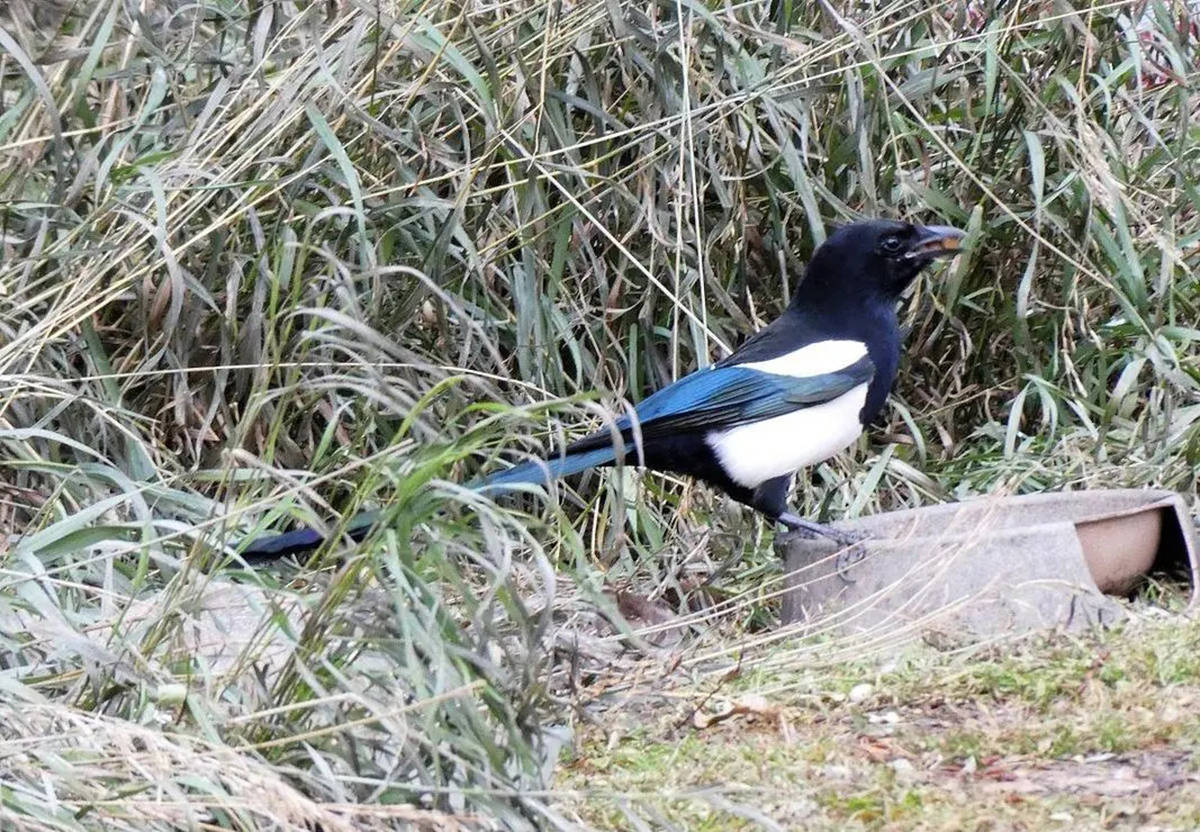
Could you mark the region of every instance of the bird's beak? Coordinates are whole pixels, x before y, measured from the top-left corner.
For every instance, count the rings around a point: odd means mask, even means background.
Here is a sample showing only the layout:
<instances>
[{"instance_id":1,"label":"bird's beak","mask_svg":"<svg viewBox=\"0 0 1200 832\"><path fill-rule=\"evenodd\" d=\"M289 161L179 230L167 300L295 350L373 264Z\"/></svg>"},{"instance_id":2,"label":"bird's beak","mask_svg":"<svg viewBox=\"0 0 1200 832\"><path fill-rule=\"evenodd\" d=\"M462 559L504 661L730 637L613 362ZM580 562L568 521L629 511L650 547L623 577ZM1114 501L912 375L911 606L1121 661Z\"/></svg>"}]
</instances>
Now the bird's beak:
<instances>
[{"instance_id":1,"label":"bird's beak","mask_svg":"<svg viewBox=\"0 0 1200 832\"><path fill-rule=\"evenodd\" d=\"M917 240L905 254L905 259L926 258L942 256L952 256L959 251L962 239L966 236L965 232L951 226L931 225L917 228Z\"/></svg>"}]
</instances>

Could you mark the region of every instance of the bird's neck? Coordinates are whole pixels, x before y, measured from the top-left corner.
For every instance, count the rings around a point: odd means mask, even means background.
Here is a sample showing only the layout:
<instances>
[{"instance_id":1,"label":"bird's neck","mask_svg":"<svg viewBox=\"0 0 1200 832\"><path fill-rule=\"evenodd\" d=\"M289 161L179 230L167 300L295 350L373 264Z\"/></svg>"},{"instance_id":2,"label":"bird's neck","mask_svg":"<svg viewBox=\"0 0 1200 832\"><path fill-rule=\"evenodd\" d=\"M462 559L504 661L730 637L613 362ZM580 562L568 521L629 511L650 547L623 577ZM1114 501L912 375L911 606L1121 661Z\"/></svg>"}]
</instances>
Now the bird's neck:
<instances>
[{"instance_id":1,"label":"bird's neck","mask_svg":"<svg viewBox=\"0 0 1200 832\"><path fill-rule=\"evenodd\" d=\"M862 314L867 311L885 310L894 314L897 299L884 294L875 288L884 284L884 280L847 279L847 270L856 269L854 265L839 261L827 249L819 248L808 265L795 291L790 306L799 310L816 309L829 313L844 311Z\"/></svg>"},{"instance_id":2,"label":"bird's neck","mask_svg":"<svg viewBox=\"0 0 1200 832\"><path fill-rule=\"evenodd\" d=\"M877 372L869 386L861 417L866 422L873 421L882 410L898 369L901 339L897 311L897 300L847 290L844 281L837 281L838 271L831 268L814 269L810 268L784 314L796 328L831 339L851 339L863 342Z\"/></svg>"},{"instance_id":3,"label":"bird's neck","mask_svg":"<svg viewBox=\"0 0 1200 832\"><path fill-rule=\"evenodd\" d=\"M820 289L806 280L790 301L784 315L804 324L806 330L813 330L833 336L852 337L870 344L880 338L887 340L898 337L898 323L895 300L850 292L831 287L827 290Z\"/></svg>"},{"instance_id":4,"label":"bird's neck","mask_svg":"<svg viewBox=\"0 0 1200 832\"><path fill-rule=\"evenodd\" d=\"M815 337L836 340L849 339L863 342L877 369L877 381L871 403L877 409L891 385L898 367L901 338L897 310L898 300L845 290L844 282L840 287L821 284L822 271L806 276L783 316L788 322L781 325L808 333L810 338Z\"/></svg>"}]
</instances>

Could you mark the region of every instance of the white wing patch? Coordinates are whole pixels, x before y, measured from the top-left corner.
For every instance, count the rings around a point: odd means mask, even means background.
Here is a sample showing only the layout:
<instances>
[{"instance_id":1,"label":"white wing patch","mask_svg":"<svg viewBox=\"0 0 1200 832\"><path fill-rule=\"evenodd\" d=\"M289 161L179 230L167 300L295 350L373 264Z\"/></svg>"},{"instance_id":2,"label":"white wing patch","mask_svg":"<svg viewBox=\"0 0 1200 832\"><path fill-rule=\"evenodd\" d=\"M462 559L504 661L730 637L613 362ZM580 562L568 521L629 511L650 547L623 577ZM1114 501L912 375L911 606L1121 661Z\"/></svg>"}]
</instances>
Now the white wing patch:
<instances>
[{"instance_id":1,"label":"white wing patch","mask_svg":"<svg viewBox=\"0 0 1200 832\"><path fill-rule=\"evenodd\" d=\"M863 383L827 403L804 408L773 418L708 433L705 440L734 482L753 489L767 480L825 460L853 444L863 430L859 418L866 399L868 384ZM796 377L807 377L844 369L868 354L865 343L853 340L830 340L811 344L772 359L735 365L765 372Z\"/></svg>"},{"instance_id":2,"label":"white wing patch","mask_svg":"<svg viewBox=\"0 0 1200 832\"><path fill-rule=\"evenodd\" d=\"M867 347L864 342L853 340L829 340L813 343L771 359L735 365L765 372L796 377L807 377L837 371L850 366L867 354Z\"/></svg>"},{"instance_id":3,"label":"white wing patch","mask_svg":"<svg viewBox=\"0 0 1200 832\"><path fill-rule=\"evenodd\" d=\"M746 424L722 431L710 431L704 439L716 455L722 467L736 483L753 489L767 480L825 460L854 443L863 430L859 416L866 399L868 384L864 382L834 400L761 421Z\"/></svg>"}]
</instances>

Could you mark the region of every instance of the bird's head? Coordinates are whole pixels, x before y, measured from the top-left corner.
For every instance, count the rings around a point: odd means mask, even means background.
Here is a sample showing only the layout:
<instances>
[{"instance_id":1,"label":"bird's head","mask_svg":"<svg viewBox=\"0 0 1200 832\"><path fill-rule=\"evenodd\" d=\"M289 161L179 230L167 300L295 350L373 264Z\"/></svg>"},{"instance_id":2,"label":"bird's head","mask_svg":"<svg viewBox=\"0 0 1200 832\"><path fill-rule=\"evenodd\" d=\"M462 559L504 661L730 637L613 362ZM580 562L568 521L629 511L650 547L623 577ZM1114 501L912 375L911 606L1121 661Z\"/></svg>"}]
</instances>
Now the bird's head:
<instances>
[{"instance_id":1,"label":"bird's head","mask_svg":"<svg viewBox=\"0 0 1200 832\"><path fill-rule=\"evenodd\" d=\"M965 232L949 226L931 225L926 226L890 220L872 220L847 224L834 231L814 254L801 287L801 294L830 293L846 297L867 297L883 300L896 300L919 273L936 258L956 254Z\"/></svg>"}]
</instances>

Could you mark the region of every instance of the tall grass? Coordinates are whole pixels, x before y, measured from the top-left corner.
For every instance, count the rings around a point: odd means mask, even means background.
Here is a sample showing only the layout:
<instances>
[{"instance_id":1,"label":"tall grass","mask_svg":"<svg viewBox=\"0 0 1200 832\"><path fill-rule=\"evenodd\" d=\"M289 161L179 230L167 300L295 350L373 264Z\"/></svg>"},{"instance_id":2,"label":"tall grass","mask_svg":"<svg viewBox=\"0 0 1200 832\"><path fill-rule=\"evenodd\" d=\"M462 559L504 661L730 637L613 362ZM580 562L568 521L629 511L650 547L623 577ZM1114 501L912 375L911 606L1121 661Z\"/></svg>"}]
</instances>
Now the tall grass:
<instances>
[{"instance_id":1,"label":"tall grass","mask_svg":"<svg viewBox=\"0 0 1200 832\"><path fill-rule=\"evenodd\" d=\"M720 498L669 477L593 476L576 500L499 508L455 486L506 448L536 453L622 397L633 399L718 356L777 313L827 224L873 214L953 222L971 231L963 257L922 279L904 306L909 354L886 422L852 457L816 467L795 496L805 513L842 516L990 491L1156 483L1195 494L1200 441L1197 256L1200 249L1197 25L1184 3L994 4L598 3L237 2L9 0L0 11L0 514L11 533L0 579L7 792L0 815L33 830L200 822L227 828L367 826L419 821L538 826L567 823L536 790L547 786L564 723L561 681L579 684L579 640L557 629L622 586L686 606L696 593L752 587L773 569L767 529ZM387 505L387 532L296 568L244 570L222 545L292 520L329 525L365 504ZM752 626L768 613L759 604L738 620Z\"/></svg>"}]
</instances>

